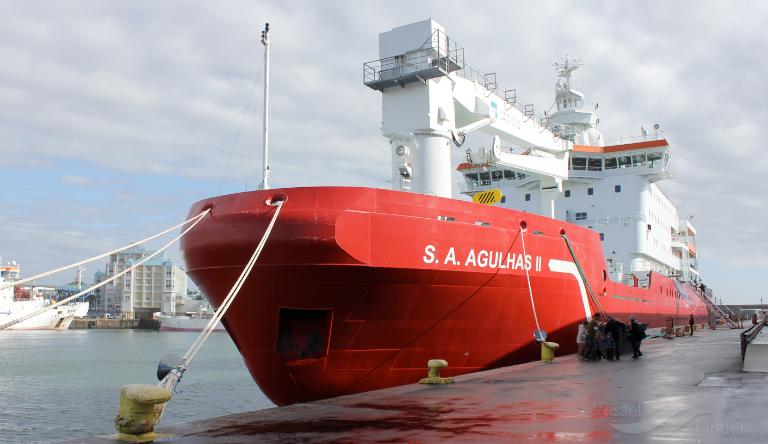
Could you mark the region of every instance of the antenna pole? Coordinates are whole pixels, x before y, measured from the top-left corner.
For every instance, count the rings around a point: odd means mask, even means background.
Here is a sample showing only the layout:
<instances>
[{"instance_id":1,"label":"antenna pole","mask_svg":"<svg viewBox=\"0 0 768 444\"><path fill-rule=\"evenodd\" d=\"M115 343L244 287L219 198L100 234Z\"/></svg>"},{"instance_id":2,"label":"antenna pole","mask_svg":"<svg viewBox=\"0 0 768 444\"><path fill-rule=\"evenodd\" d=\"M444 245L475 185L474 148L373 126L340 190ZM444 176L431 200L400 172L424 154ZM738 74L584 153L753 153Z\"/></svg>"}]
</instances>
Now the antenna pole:
<instances>
[{"instance_id":1,"label":"antenna pole","mask_svg":"<svg viewBox=\"0 0 768 444\"><path fill-rule=\"evenodd\" d=\"M261 35L261 42L264 46L264 99L263 122L263 180L260 188L265 190L270 188L268 181L270 173L268 158L268 127L269 105L269 29L270 31L269 23L266 23Z\"/></svg>"}]
</instances>

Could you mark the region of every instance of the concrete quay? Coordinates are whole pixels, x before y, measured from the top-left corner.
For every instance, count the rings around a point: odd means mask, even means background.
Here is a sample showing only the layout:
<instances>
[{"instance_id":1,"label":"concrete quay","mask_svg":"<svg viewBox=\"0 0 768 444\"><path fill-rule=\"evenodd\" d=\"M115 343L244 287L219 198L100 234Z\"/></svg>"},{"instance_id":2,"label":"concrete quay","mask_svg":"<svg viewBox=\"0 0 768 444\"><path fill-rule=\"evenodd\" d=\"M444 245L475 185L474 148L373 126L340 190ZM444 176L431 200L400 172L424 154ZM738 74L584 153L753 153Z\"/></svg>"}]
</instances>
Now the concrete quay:
<instances>
[{"instance_id":1,"label":"concrete quay","mask_svg":"<svg viewBox=\"0 0 768 444\"><path fill-rule=\"evenodd\" d=\"M452 384L431 386L415 384L314 402L214 418L184 424L160 426L158 432L172 435L154 442L198 443L302 442L309 443L346 442L397 442L420 443L443 442L671 442L721 443L764 442L768 432L768 423L765 419L768 384L765 373L741 373L740 330L697 331L693 337L647 340L643 346L644 356L636 360L626 357L618 361L584 362L572 355L559 357L552 363L536 362L461 376ZM70 442L106 443L115 441L105 436Z\"/></svg>"}]
</instances>

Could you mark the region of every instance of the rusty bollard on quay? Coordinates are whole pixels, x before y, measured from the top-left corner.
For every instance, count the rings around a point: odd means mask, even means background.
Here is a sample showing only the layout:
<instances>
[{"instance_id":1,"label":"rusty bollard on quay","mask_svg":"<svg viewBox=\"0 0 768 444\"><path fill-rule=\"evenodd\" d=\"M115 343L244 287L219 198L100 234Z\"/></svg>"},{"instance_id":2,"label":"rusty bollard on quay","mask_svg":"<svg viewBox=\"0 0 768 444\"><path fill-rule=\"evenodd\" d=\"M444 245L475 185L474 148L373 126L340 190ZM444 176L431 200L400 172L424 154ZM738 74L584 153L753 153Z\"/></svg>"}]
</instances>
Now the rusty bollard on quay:
<instances>
[{"instance_id":1,"label":"rusty bollard on quay","mask_svg":"<svg viewBox=\"0 0 768 444\"><path fill-rule=\"evenodd\" d=\"M149 442L159 438L153 429L161 417L163 404L170 400L172 396L170 391L162 386L147 384L129 384L122 387L120 391L120 402L119 411L114 420L115 428L117 432L117 440L129 442Z\"/></svg>"},{"instance_id":2,"label":"rusty bollard on quay","mask_svg":"<svg viewBox=\"0 0 768 444\"><path fill-rule=\"evenodd\" d=\"M449 384L454 382L454 378L440 376L440 370L447 367L448 365L447 361L440 359L432 359L428 361L428 375L426 378L422 378L419 382L421 384Z\"/></svg>"}]
</instances>

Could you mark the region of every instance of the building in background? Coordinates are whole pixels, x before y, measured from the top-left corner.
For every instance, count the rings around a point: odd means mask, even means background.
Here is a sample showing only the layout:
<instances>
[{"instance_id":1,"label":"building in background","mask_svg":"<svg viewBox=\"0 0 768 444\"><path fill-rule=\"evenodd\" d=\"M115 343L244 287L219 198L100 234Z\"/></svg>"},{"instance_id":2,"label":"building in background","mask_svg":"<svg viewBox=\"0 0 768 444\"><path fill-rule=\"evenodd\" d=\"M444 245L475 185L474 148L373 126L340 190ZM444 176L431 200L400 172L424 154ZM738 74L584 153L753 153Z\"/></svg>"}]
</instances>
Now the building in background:
<instances>
[{"instance_id":1,"label":"building in background","mask_svg":"<svg viewBox=\"0 0 768 444\"><path fill-rule=\"evenodd\" d=\"M105 291L105 287L98 287L93 292L93 297L91 303L91 310L93 314L100 315L106 313ZM99 283L103 281L107 278L105 271L99 270L93 274L93 280L94 284Z\"/></svg>"},{"instance_id":2,"label":"building in background","mask_svg":"<svg viewBox=\"0 0 768 444\"><path fill-rule=\"evenodd\" d=\"M187 282L185 270L163 255L153 258L136 268L106 285L98 297L100 311L130 319L138 318L151 319L154 313L162 311L167 314L175 314L177 306L182 303L187 291ZM103 274L98 273L93 277L96 282L102 281L117 274L153 253L153 252L140 247L135 247L115 254L111 255Z\"/></svg>"}]
</instances>

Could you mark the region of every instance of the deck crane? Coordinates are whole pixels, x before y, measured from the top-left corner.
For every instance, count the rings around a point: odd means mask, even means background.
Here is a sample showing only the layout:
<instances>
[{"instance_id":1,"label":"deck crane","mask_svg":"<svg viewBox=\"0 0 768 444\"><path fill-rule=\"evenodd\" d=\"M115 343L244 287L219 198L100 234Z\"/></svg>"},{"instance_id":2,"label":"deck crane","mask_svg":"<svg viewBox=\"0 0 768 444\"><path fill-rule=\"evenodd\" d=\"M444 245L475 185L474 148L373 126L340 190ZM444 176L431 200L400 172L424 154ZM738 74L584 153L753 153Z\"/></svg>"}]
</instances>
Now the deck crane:
<instances>
[{"instance_id":1,"label":"deck crane","mask_svg":"<svg viewBox=\"0 0 768 444\"><path fill-rule=\"evenodd\" d=\"M443 27L431 19L403 26L381 34L379 40L379 59L364 64L364 82L366 86L382 92L383 113L382 132L389 140L392 151L393 189L447 197L452 196L452 171L450 145L462 146L466 133L481 131L494 137L489 162L521 171L538 178L542 193L542 214L554 217L555 194L562 191L562 181L568 179L568 165L572 142L549 129L545 118L537 118L531 105L518 104L516 90L503 90L496 83L494 74L479 75L464 63L464 51L457 43L447 36ZM513 153L500 147L503 141L521 149Z\"/></svg>"}]
</instances>

